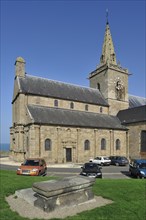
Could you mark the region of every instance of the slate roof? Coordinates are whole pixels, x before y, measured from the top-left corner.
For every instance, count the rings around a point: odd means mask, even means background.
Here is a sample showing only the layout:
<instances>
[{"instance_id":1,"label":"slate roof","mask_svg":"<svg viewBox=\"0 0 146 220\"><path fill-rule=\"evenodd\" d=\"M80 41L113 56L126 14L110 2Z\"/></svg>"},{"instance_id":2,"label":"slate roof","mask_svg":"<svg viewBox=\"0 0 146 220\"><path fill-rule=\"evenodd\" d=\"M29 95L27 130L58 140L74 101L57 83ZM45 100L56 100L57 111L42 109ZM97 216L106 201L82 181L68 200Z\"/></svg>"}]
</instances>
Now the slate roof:
<instances>
[{"instance_id":1,"label":"slate roof","mask_svg":"<svg viewBox=\"0 0 146 220\"><path fill-rule=\"evenodd\" d=\"M127 130L127 128L121 124L120 120L115 116L106 115L104 114L84 112L80 111L70 110L55 108L44 107L44 106L29 105L28 108L29 113L33 119L33 123L37 124L65 126L77 127L81 127L109 129L123 130Z\"/></svg>"},{"instance_id":2,"label":"slate roof","mask_svg":"<svg viewBox=\"0 0 146 220\"><path fill-rule=\"evenodd\" d=\"M93 104L96 104L104 106L109 106L108 104L98 89L87 88L61 82L51 80L43 78L31 76L26 75L25 78L18 77L18 83L20 87L20 92L26 94L38 95L47 97L51 97L61 99L76 101Z\"/></svg>"},{"instance_id":3,"label":"slate roof","mask_svg":"<svg viewBox=\"0 0 146 220\"><path fill-rule=\"evenodd\" d=\"M119 111L119 114L118 112L117 116L120 120L122 124L136 123L139 122L146 122L146 105L142 106L141 106L129 109Z\"/></svg>"},{"instance_id":4,"label":"slate roof","mask_svg":"<svg viewBox=\"0 0 146 220\"><path fill-rule=\"evenodd\" d=\"M132 108L144 105L146 105L146 98L136 96L130 95L129 96L129 108Z\"/></svg>"}]
</instances>

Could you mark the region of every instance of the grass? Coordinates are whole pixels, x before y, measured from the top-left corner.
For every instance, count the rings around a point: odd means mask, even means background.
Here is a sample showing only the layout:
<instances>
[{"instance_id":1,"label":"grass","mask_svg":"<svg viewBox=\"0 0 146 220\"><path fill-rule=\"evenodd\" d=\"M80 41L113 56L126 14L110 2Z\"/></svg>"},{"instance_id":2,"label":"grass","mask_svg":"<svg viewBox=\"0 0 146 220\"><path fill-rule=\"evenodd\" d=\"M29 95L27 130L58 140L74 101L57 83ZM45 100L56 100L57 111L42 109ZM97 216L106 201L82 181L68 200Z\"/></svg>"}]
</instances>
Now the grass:
<instances>
[{"instance_id":1,"label":"grass","mask_svg":"<svg viewBox=\"0 0 146 220\"><path fill-rule=\"evenodd\" d=\"M72 217L65 218L65 220L146 220L146 180L128 179L113 179L115 180L107 179L98 179L95 184L93 188L94 194L110 199L114 201L114 203L88 211L83 212ZM5 171L1 170L0 173L1 182L0 209L0 220L28 220L28 218L21 217L15 212L11 211L8 204L5 200L5 197L11 194L14 194L16 190L20 189L29 188L32 186L33 182L43 181L49 179L49 177L37 177L17 176L14 171Z\"/></svg>"}]
</instances>

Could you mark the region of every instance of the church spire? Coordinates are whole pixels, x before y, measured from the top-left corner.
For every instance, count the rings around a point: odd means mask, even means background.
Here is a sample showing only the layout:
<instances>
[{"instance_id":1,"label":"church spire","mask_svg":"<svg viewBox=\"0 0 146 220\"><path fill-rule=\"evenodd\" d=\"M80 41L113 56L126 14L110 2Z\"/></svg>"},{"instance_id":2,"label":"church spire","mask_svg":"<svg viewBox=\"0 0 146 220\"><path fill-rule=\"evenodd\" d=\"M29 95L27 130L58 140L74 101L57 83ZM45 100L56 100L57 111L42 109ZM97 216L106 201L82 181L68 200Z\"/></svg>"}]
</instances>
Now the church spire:
<instances>
[{"instance_id":1,"label":"church spire","mask_svg":"<svg viewBox=\"0 0 146 220\"><path fill-rule=\"evenodd\" d=\"M114 47L111 34L108 20L108 11L106 11L106 27L104 39L102 50L102 54L100 60L100 64L103 64L108 63L117 65L115 51L114 52Z\"/></svg>"}]
</instances>

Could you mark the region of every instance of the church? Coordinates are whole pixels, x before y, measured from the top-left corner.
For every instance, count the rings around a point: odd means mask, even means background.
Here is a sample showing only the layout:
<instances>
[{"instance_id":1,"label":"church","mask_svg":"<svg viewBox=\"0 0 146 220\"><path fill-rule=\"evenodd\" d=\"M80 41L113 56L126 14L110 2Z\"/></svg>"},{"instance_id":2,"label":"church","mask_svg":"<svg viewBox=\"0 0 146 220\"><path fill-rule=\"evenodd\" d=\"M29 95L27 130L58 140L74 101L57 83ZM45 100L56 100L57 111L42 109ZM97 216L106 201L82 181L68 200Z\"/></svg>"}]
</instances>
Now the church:
<instances>
[{"instance_id":1,"label":"church","mask_svg":"<svg viewBox=\"0 0 146 220\"><path fill-rule=\"evenodd\" d=\"M42 157L49 163L65 163L69 162L76 163L84 163L97 156L102 156L120 155L129 158L146 158L146 99L141 97L133 96L128 94L128 78L129 76L128 69L122 67L117 61L113 42L109 24L107 20L100 62L96 69L90 73L88 77L90 85L87 87L79 86L26 74L25 69L25 60L21 57L16 58L15 69L14 88L12 102L12 125L10 129L10 158L16 161L22 161L26 158Z\"/></svg>"}]
</instances>

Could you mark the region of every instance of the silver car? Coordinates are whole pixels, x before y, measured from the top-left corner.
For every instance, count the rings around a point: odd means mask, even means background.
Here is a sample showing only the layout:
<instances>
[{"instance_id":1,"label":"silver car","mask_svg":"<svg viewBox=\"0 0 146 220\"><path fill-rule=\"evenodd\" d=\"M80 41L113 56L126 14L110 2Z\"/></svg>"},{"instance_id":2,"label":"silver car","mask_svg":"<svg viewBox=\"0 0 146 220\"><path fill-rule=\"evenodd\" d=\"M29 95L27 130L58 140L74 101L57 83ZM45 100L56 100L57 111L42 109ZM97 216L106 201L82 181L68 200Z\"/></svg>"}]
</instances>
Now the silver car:
<instances>
[{"instance_id":1,"label":"silver car","mask_svg":"<svg viewBox=\"0 0 146 220\"><path fill-rule=\"evenodd\" d=\"M99 164L97 165L106 166L107 165L108 167L111 163L111 159L110 161L109 157L105 156L99 156L93 159L90 159L89 162L93 162Z\"/></svg>"}]
</instances>

